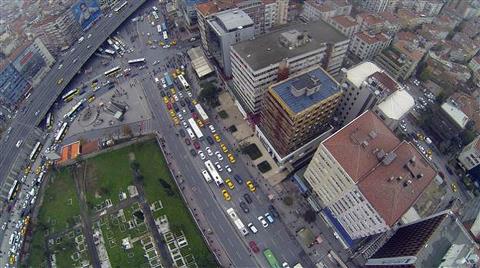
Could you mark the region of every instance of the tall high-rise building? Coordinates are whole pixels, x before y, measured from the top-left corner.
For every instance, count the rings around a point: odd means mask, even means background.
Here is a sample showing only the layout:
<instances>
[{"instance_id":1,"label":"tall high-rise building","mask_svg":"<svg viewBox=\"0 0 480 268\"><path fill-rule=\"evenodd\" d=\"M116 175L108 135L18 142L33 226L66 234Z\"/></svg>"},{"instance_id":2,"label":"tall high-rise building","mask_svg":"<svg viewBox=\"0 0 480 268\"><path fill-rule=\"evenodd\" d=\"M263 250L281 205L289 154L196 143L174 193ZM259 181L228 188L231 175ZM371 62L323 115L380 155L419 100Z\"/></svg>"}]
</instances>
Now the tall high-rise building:
<instances>
[{"instance_id":1,"label":"tall high-rise building","mask_svg":"<svg viewBox=\"0 0 480 268\"><path fill-rule=\"evenodd\" d=\"M308 166L304 175L325 219L336 229L340 239L348 246L352 245L353 240L381 233L391 229L412 206L437 174L431 164L411 143L399 140L374 112L367 111L325 140L321 143Z\"/></svg>"},{"instance_id":2,"label":"tall high-rise building","mask_svg":"<svg viewBox=\"0 0 480 268\"><path fill-rule=\"evenodd\" d=\"M230 47L235 44L242 41L252 39L254 36L254 25L253 21L243 10L233 9L217 13L207 20L207 29L208 50L222 70L226 77L231 77Z\"/></svg>"},{"instance_id":3,"label":"tall high-rise building","mask_svg":"<svg viewBox=\"0 0 480 268\"><path fill-rule=\"evenodd\" d=\"M348 48L349 40L346 36L323 21L319 20L311 23L290 25L251 40L238 43L233 46L231 50L233 82L233 90L241 106L240 110L244 113L258 114L261 108L261 104L266 90L271 84L312 66L319 65L334 77L341 69L346 52Z\"/></svg>"},{"instance_id":4,"label":"tall high-rise building","mask_svg":"<svg viewBox=\"0 0 480 268\"><path fill-rule=\"evenodd\" d=\"M330 121L342 94L338 84L325 70L317 66L306 70L294 76L273 85L267 91L261 114L261 122L256 127L256 132L262 142L273 157L280 165L295 168L299 160L309 159L323 137L327 136L331 128Z\"/></svg>"}]
</instances>

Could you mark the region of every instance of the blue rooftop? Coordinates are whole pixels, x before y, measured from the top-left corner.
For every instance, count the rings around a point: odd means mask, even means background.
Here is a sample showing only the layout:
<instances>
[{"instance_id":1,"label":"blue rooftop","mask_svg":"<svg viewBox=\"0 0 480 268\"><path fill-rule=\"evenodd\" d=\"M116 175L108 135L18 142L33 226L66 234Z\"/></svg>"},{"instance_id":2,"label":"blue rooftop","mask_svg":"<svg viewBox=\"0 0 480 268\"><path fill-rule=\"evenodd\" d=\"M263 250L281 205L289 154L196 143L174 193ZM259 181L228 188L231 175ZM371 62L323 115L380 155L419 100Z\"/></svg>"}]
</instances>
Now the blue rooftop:
<instances>
[{"instance_id":1,"label":"blue rooftop","mask_svg":"<svg viewBox=\"0 0 480 268\"><path fill-rule=\"evenodd\" d=\"M294 113L298 113L328 98L333 95L337 94L340 90L337 82L326 73L323 69L319 67L310 71L284 81L272 87L272 89Z\"/></svg>"}]
</instances>

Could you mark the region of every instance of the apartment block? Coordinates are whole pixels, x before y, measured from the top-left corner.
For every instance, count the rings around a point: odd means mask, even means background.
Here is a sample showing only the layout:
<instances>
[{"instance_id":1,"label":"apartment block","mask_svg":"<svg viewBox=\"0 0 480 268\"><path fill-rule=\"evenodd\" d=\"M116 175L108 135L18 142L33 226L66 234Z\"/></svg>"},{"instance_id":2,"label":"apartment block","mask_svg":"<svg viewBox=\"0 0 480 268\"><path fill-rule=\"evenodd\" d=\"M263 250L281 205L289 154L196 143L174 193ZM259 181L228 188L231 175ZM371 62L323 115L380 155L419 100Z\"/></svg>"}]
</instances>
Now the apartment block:
<instances>
[{"instance_id":1,"label":"apartment block","mask_svg":"<svg viewBox=\"0 0 480 268\"><path fill-rule=\"evenodd\" d=\"M346 247L351 247L353 240L385 232L395 226L404 214L411 209L418 198L435 177L436 173L432 166L412 144L399 140L374 112L367 111L322 142L313 157L304 174L314 197L319 200L322 216L335 228L339 238Z\"/></svg>"},{"instance_id":2,"label":"apartment block","mask_svg":"<svg viewBox=\"0 0 480 268\"><path fill-rule=\"evenodd\" d=\"M207 20L207 41L208 50L222 70L226 77L231 77L232 73L231 69L230 54L230 46L241 41L252 39L254 36L254 22L243 10L234 9L225 11L216 13Z\"/></svg>"},{"instance_id":3,"label":"apartment block","mask_svg":"<svg viewBox=\"0 0 480 268\"><path fill-rule=\"evenodd\" d=\"M5 61L0 67L0 99L3 104L11 108L11 109L15 108L18 103L23 99L25 93L31 90L31 85L12 64Z\"/></svg>"},{"instance_id":4,"label":"apartment block","mask_svg":"<svg viewBox=\"0 0 480 268\"><path fill-rule=\"evenodd\" d=\"M261 107L262 101L266 91L270 85L315 65L319 65L333 76L339 73L348 47L349 39L331 26L321 20L317 22L293 24L248 41L241 42L232 46L231 51L233 82L233 92L237 99L245 116L249 114L259 114Z\"/></svg>"},{"instance_id":5,"label":"apartment block","mask_svg":"<svg viewBox=\"0 0 480 268\"><path fill-rule=\"evenodd\" d=\"M457 158L460 164L465 170L469 171L475 168L477 168L480 175L480 136L479 136L471 142L471 143L464 147L462 151Z\"/></svg>"},{"instance_id":6,"label":"apartment block","mask_svg":"<svg viewBox=\"0 0 480 268\"><path fill-rule=\"evenodd\" d=\"M354 34L359 31L360 27L360 24L356 22L356 21L353 17L346 15L339 15L341 16L337 16L329 18L328 21L332 26L341 32L345 35L351 38L353 34Z\"/></svg>"},{"instance_id":7,"label":"apartment block","mask_svg":"<svg viewBox=\"0 0 480 268\"><path fill-rule=\"evenodd\" d=\"M303 11L301 15L305 20L315 21L320 19L327 20L332 17L344 15L350 15L352 6L347 0L328 0L324 1L314 0L308 0L304 2L304 7Z\"/></svg>"},{"instance_id":8,"label":"apartment block","mask_svg":"<svg viewBox=\"0 0 480 268\"><path fill-rule=\"evenodd\" d=\"M364 31L362 32L358 32L354 34L349 48L350 51L362 60L371 60L383 50L389 46L392 39L387 35L383 33L377 33L375 34Z\"/></svg>"},{"instance_id":9,"label":"apartment block","mask_svg":"<svg viewBox=\"0 0 480 268\"><path fill-rule=\"evenodd\" d=\"M342 92L337 82L326 71L319 67L312 67L310 69L270 86L266 94L261 116L261 121L256 127L256 133L276 162L288 169L293 169L307 158L311 157L321 140L330 133L331 128L330 123L332 117L341 98Z\"/></svg>"},{"instance_id":10,"label":"apartment block","mask_svg":"<svg viewBox=\"0 0 480 268\"><path fill-rule=\"evenodd\" d=\"M394 11L396 7L400 1L396 0L362 0L360 6L364 9L371 12L375 13L379 13L385 11Z\"/></svg>"}]
</instances>

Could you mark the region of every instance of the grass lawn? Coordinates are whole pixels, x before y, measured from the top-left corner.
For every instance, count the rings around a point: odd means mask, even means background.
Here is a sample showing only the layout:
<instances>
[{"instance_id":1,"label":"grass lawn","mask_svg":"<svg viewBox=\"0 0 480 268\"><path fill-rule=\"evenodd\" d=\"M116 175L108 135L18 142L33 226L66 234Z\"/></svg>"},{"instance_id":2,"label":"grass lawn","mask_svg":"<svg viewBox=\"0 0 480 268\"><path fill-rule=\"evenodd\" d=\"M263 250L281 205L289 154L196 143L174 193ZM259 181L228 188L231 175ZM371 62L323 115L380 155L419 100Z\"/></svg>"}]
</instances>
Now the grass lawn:
<instances>
[{"instance_id":1,"label":"grass lawn","mask_svg":"<svg viewBox=\"0 0 480 268\"><path fill-rule=\"evenodd\" d=\"M262 155L261 151L259 149L256 145L252 143L245 146L241 146L241 148L242 152L246 154L253 160L260 158Z\"/></svg>"}]
</instances>

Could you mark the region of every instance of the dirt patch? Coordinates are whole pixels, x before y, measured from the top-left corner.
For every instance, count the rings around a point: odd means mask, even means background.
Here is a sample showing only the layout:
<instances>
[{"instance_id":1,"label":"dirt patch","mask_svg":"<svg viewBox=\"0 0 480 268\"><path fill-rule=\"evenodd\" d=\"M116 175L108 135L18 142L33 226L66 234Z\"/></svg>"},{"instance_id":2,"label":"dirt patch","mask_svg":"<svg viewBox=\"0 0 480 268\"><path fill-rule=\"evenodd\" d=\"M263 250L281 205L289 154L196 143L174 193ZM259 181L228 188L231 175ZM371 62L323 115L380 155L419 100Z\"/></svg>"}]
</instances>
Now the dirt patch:
<instances>
[{"instance_id":1,"label":"dirt patch","mask_svg":"<svg viewBox=\"0 0 480 268\"><path fill-rule=\"evenodd\" d=\"M96 171L96 167L94 163L85 160L84 165L86 165L86 169L84 181L86 187L85 188L86 192L93 193L96 199L101 197L97 190L98 188L98 179Z\"/></svg>"}]
</instances>

